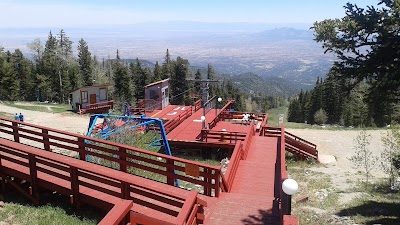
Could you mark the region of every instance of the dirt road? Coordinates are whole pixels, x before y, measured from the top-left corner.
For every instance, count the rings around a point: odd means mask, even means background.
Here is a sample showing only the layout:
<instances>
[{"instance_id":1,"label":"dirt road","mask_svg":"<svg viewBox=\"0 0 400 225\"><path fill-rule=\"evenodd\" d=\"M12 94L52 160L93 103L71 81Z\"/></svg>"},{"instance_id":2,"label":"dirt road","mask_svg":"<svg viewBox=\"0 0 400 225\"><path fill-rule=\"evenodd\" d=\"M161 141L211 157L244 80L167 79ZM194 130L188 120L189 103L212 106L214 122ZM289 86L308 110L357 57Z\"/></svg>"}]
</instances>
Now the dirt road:
<instances>
[{"instance_id":1,"label":"dirt road","mask_svg":"<svg viewBox=\"0 0 400 225\"><path fill-rule=\"evenodd\" d=\"M0 112L11 113L9 114L22 113L24 116L24 121L30 123L49 127L51 128L63 130L81 134L86 132L89 121L89 115L81 115L69 113L51 113L35 111L21 109L4 105L5 104L0 104Z\"/></svg>"}]
</instances>

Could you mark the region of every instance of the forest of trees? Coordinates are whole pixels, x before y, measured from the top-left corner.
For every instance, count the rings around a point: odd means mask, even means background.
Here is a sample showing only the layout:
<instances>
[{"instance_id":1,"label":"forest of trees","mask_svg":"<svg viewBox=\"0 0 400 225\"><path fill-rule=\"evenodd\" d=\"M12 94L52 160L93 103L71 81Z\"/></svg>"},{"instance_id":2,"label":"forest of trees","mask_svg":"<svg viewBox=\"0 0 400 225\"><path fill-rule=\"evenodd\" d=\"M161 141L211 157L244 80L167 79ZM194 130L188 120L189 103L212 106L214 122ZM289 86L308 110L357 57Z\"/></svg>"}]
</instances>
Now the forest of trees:
<instances>
[{"instance_id":1,"label":"forest of trees","mask_svg":"<svg viewBox=\"0 0 400 225\"><path fill-rule=\"evenodd\" d=\"M315 33L315 40L321 44L325 51L336 55L337 59L326 78L318 80L315 88L308 92L301 92L299 96L290 101L288 120L295 122L321 123L340 124L346 126L383 126L400 121L400 35L400 2L396 0L382 0L379 4L380 8L370 6L364 9L349 3L345 6L346 16L341 19L330 19L315 23L312 28Z\"/></svg>"},{"instance_id":2,"label":"forest of trees","mask_svg":"<svg viewBox=\"0 0 400 225\"><path fill-rule=\"evenodd\" d=\"M154 68L145 67L138 58L134 60L121 59L117 49L115 59L100 60L90 52L88 43L83 39L79 39L76 56L74 53L71 40L63 29L58 34L54 34L50 31L44 44L38 38L27 45L33 56L29 58L25 57L19 49L15 49L14 52L6 51L0 46L0 99L7 101L45 101L63 103L67 103L71 91L81 87L109 83L113 84L112 98L122 104L126 103L133 104L138 100L144 98L144 86L153 82L168 78L170 78L170 104L193 104L193 96L200 94L200 84L195 82L189 82L188 79L200 79L221 80L221 82L210 84L210 96L218 96L225 100L235 99L235 110L245 110L244 100L247 96L238 90L231 81L218 77L212 65L208 64L206 74L201 74L200 69L193 75L188 60L178 56L176 59L172 59L168 49L161 65L156 61ZM258 100L262 106L263 112L273 106L277 99L266 96Z\"/></svg>"}]
</instances>

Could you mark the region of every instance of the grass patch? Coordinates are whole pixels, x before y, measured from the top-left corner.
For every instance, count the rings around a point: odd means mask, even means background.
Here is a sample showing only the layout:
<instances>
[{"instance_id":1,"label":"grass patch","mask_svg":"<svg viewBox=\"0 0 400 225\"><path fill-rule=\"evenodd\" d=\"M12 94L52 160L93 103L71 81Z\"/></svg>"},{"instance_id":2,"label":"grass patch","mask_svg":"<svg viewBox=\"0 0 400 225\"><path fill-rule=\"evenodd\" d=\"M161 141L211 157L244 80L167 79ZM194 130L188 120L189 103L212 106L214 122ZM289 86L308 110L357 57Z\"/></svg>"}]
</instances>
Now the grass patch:
<instances>
[{"instance_id":1,"label":"grass patch","mask_svg":"<svg viewBox=\"0 0 400 225\"><path fill-rule=\"evenodd\" d=\"M50 104L46 103L30 102L3 102L3 104L9 106L14 107L20 109L26 110L43 112L56 113L60 113L71 112L71 106L67 104Z\"/></svg>"},{"instance_id":2,"label":"grass patch","mask_svg":"<svg viewBox=\"0 0 400 225\"><path fill-rule=\"evenodd\" d=\"M400 194L398 191L396 192L390 190L390 186L384 180L380 180L378 183L370 184L366 189L364 183L359 183L357 189L366 193L359 197L354 199L347 204L343 208L337 212L337 215L342 216L349 216L358 224L400 224L400 212L399 208L400 202Z\"/></svg>"},{"instance_id":3,"label":"grass patch","mask_svg":"<svg viewBox=\"0 0 400 225\"><path fill-rule=\"evenodd\" d=\"M299 184L299 192L293 196L292 214L298 216L301 224L316 225L325 224L329 224L329 213L325 214L317 214L314 212L309 210L305 210L304 207L313 207L331 212L336 210L338 203L339 194L332 187L332 182L329 177L322 173L314 172L309 169L313 166L317 166L315 162L311 160L309 161L299 161L288 156L287 164L288 172L291 178L295 179ZM293 200L303 196L308 196L308 201L301 203L297 203Z\"/></svg>"},{"instance_id":4,"label":"grass patch","mask_svg":"<svg viewBox=\"0 0 400 225\"><path fill-rule=\"evenodd\" d=\"M55 224L60 225L93 225L98 223L106 215L94 208L84 206L78 211L68 203L68 198L57 194L45 194L41 197L41 201L45 204L40 206L34 206L29 204L26 199L24 199L16 193L8 193L4 206L0 208L0 221L2 221L6 224L30 224L51 225Z\"/></svg>"},{"instance_id":5,"label":"grass patch","mask_svg":"<svg viewBox=\"0 0 400 225\"><path fill-rule=\"evenodd\" d=\"M10 119L14 119L14 114L4 112L0 112L0 116L5 117Z\"/></svg>"}]
</instances>

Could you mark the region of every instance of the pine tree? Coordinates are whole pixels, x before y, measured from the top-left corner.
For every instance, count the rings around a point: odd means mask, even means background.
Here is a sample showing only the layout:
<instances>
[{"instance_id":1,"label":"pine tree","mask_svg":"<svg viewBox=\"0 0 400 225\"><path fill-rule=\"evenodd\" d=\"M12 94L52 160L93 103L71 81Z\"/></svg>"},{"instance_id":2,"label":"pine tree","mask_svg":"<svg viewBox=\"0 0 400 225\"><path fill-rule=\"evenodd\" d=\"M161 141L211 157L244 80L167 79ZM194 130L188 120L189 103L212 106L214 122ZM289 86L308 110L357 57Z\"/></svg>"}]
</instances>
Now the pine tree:
<instances>
[{"instance_id":1,"label":"pine tree","mask_svg":"<svg viewBox=\"0 0 400 225\"><path fill-rule=\"evenodd\" d=\"M191 102L189 95L187 78L189 74L189 61L178 56L176 61L174 64L174 72L170 80L171 88L171 96L172 94L173 98L171 101L172 104L181 105L190 104Z\"/></svg>"},{"instance_id":2,"label":"pine tree","mask_svg":"<svg viewBox=\"0 0 400 225\"><path fill-rule=\"evenodd\" d=\"M196 94L200 94L201 87L201 83L199 82L195 82L195 92ZM202 78L202 77L201 73L199 68L195 74L195 78L193 79L197 80L201 80Z\"/></svg>"},{"instance_id":3,"label":"pine tree","mask_svg":"<svg viewBox=\"0 0 400 225\"><path fill-rule=\"evenodd\" d=\"M128 72L128 70L125 66L124 67L120 61L118 49L117 51L117 61L114 65L113 71L114 75L113 80L114 78L114 95L119 102L124 104L125 103L129 103L134 100L133 97L133 92L132 88L131 77Z\"/></svg>"},{"instance_id":4,"label":"pine tree","mask_svg":"<svg viewBox=\"0 0 400 225\"><path fill-rule=\"evenodd\" d=\"M136 65L135 66L131 65L131 70L133 82L135 88L134 97L137 99L144 99L145 92L144 87L147 83L148 78L149 80L149 75L146 71L145 68L143 68L139 59L137 57L136 61Z\"/></svg>"},{"instance_id":5,"label":"pine tree","mask_svg":"<svg viewBox=\"0 0 400 225\"><path fill-rule=\"evenodd\" d=\"M84 39L80 39L78 43L78 60L80 72L82 78L85 86L89 86L93 85L92 63L91 53L90 52L87 43Z\"/></svg>"},{"instance_id":6,"label":"pine tree","mask_svg":"<svg viewBox=\"0 0 400 225\"><path fill-rule=\"evenodd\" d=\"M210 80L214 80L215 78L215 72L212 65L210 64L208 64L207 69L207 79ZM209 95L211 96L215 96L215 92L213 87L214 86L210 85L209 90Z\"/></svg>"},{"instance_id":7,"label":"pine tree","mask_svg":"<svg viewBox=\"0 0 400 225\"><path fill-rule=\"evenodd\" d=\"M10 61L11 65L14 65L15 74L15 78L19 84L15 84L16 87L18 87L18 95L17 99L26 101L27 100L35 100L35 78L33 75L33 67L31 63L23 56L22 52L18 49L17 49L12 53Z\"/></svg>"},{"instance_id":8,"label":"pine tree","mask_svg":"<svg viewBox=\"0 0 400 225\"><path fill-rule=\"evenodd\" d=\"M152 77L154 77L154 81L158 81L161 80L162 70L162 69L159 65L157 60L154 68L154 73L153 71L154 76Z\"/></svg>"},{"instance_id":9,"label":"pine tree","mask_svg":"<svg viewBox=\"0 0 400 225\"><path fill-rule=\"evenodd\" d=\"M162 70L161 79L165 79L173 77L172 76L172 64L169 52L169 51L167 48L166 55L164 58L164 61L162 66Z\"/></svg>"}]
</instances>

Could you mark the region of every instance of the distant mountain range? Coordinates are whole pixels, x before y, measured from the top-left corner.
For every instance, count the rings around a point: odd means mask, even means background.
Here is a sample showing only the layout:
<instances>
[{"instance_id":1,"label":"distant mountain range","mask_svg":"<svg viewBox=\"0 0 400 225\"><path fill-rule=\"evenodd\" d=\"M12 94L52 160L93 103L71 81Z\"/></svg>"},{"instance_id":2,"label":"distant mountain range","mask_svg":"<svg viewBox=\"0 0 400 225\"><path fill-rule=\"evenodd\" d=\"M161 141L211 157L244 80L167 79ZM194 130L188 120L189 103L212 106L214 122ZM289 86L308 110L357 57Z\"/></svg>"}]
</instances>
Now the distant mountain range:
<instances>
[{"instance_id":1,"label":"distant mountain range","mask_svg":"<svg viewBox=\"0 0 400 225\"><path fill-rule=\"evenodd\" d=\"M153 63L157 61L161 64L168 48L172 58L179 56L189 60L192 66L203 68L210 62L218 72L239 80L237 82L243 83L243 74L250 72L271 83L281 84L286 83L295 83L298 88L296 90L314 85L317 77L324 77L333 63L333 56L323 54L323 50L320 45L313 40L313 33L308 29L311 25L298 25L293 28L287 28L291 25L232 23L200 23L180 21L176 22L148 23L128 25L81 28L69 28L63 29L74 43L73 47L76 49L78 40L83 37L88 43L90 51L100 59L115 58L117 48L121 57L128 59L143 59ZM29 53L26 44L39 37L44 45L50 28L15 28L13 29L0 29L0 45L11 50L18 48L25 53ZM59 33L60 28L52 28L53 34ZM288 92L294 90L289 88Z\"/></svg>"}]
</instances>

